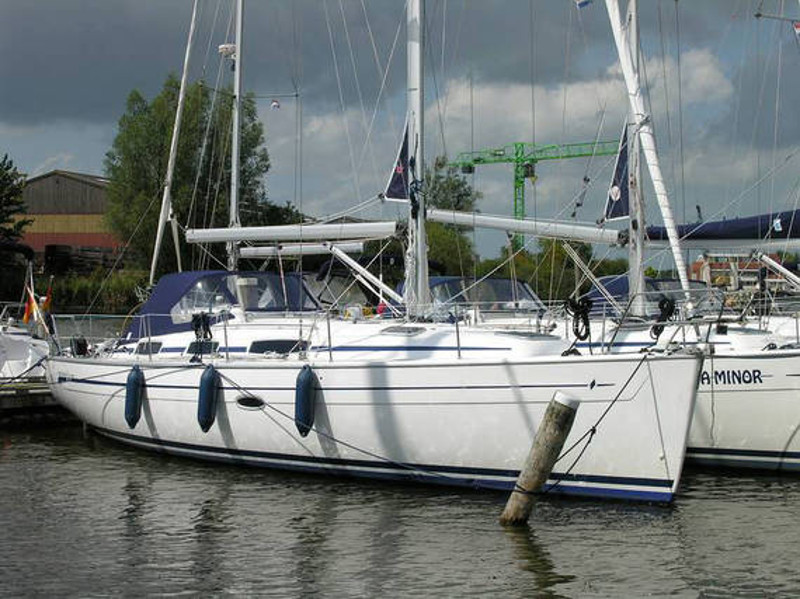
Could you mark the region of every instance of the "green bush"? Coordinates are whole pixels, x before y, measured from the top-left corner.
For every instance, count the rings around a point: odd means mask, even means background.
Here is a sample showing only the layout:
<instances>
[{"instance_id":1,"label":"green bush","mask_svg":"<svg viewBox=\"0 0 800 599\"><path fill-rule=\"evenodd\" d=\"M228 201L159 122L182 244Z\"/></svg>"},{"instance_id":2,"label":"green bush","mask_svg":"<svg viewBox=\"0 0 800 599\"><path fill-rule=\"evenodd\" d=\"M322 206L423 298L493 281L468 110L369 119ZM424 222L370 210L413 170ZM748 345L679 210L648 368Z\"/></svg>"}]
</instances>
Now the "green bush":
<instances>
[{"instance_id":1,"label":"green bush","mask_svg":"<svg viewBox=\"0 0 800 599\"><path fill-rule=\"evenodd\" d=\"M52 282L52 297L51 310L55 313L81 313L86 312L102 314L127 314L137 307L139 302L136 292L137 287L142 288L147 284L147 273L143 271L134 271L126 270L117 272L106 278L107 272L98 270L89 275L68 274L62 277L56 276ZM45 295L49 282L49 278L41 277L36 280L36 288L39 295Z\"/></svg>"}]
</instances>

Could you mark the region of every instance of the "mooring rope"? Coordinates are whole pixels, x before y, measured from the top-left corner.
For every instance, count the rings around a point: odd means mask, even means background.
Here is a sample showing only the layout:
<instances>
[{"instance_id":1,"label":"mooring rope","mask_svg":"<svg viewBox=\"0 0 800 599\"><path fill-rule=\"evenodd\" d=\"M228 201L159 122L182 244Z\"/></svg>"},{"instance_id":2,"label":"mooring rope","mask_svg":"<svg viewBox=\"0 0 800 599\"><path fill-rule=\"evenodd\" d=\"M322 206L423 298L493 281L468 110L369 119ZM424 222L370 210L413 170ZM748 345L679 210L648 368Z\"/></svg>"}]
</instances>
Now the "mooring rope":
<instances>
[{"instance_id":1,"label":"mooring rope","mask_svg":"<svg viewBox=\"0 0 800 599\"><path fill-rule=\"evenodd\" d=\"M555 463L559 462L575 449L586 438L586 442L574 461L564 473L561 478L547 488L542 494L548 493L562 482L564 477L568 476L577 464L588 448L596 433L599 426L616 403L648 358L648 354L644 354L622 387L597 420L589 429L566 450L560 454Z\"/></svg>"}]
</instances>

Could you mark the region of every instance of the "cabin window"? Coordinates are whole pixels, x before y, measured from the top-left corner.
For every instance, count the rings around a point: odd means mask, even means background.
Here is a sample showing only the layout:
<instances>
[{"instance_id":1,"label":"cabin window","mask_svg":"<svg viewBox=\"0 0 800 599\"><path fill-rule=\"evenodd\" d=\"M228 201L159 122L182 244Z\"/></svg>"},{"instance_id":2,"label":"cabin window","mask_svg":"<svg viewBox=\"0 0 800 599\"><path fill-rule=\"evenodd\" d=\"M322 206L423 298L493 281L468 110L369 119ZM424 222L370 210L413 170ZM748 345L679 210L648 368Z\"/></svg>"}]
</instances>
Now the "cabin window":
<instances>
[{"instance_id":1,"label":"cabin window","mask_svg":"<svg viewBox=\"0 0 800 599\"><path fill-rule=\"evenodd\" d=\"M282 339L276 339L272 340L259 340L252 343L249 349L249 353L254 354L263 354L272 353L285 354L306 351L308 347L308 343L304 340Z\"/></svg>"},{"instance_id":2,"label":"cabin window","mask_svg":"<svg viewBox=\"0 0 800 599\"><path fill-rule=\"evenodd\" d=\"M160 342L140 342L135 349L134 353L140 355L146 355L157 354L161 349L163 344Z\"/></svg>"},{"instance_id":3,"label":"cabin window","mask_svg":"<svg viewBox=\"0 0 800 599\"><path fill-rule=\"evenodd\" d=\"M200 312L214 313L230 306L229 296L230 292L227 288L225 278L205 278L197 281L192 288L187 291L173 307L169 313L174 324L190 322L193 314Z\"/></svg>"},{"instance_id":4,"label":"cabin window","mask_svg":"<svg viewBox=\"0 0 800 599\"><path fill-rule=\"evenodd\" d=\"M193 341L188 347L186 353L191 355L204 354L212 354L217 352L219 345L216 341L203 340L201 341Z\"/></svg>"}]
</instances>

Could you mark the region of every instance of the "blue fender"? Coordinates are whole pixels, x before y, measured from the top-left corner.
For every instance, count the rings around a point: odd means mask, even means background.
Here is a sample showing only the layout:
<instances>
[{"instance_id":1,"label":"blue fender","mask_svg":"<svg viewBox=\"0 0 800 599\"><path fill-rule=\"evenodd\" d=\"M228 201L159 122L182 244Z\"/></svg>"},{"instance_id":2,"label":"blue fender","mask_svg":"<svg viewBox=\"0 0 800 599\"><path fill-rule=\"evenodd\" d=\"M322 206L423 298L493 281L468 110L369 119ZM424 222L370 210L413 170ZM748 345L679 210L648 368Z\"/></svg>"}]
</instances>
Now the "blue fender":
<instances>
[{"instance_id":1,"label":"blue fender","mask_svg":"<svg viewBox=\"0 0 800 599\"><path fill-rule=\"evenodd\" d=\"M208 365L201 376L199 390L197 419L202 431L207 432L213 426L216 416L218 400L221 386L220 383L220 375L212 365Z\"/></svg>"},{"instance_id":2,"label":"blue fender","mask_svg":"<svg viewBox=\"0 0 800 599\"><path fill-rule=\"evenodd\" d=\"M319 384L316 376L310 365L305 364L296 378L295 401L295 424L299 433L302 437L306 437L313 426L317 391L319 387Z\"/></svg>"},{"instance_id":3,"label":"blue fender","mask_svg":"<svg viewBox=\"0 0 800 599\"><path fill-rule=\"evenodd\" d=\"M135 428L141 416L142 402L145 385L145 379L143 373L138 365L134 365L127 378L126 385L125 408L124 414L126 422L131 429Z\"/></svg>"}]
</instances>

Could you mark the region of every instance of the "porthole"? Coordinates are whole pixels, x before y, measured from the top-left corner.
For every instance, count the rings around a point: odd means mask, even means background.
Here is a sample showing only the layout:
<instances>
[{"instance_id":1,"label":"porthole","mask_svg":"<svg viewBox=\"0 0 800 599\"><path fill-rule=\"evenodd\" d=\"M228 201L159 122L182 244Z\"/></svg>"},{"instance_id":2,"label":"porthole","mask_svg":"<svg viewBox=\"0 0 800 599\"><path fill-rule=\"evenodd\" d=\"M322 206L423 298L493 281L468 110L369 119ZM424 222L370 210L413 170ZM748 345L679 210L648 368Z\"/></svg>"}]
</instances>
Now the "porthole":
<instances>
[{"instance_id":1,"label":"porthole","mask_svg":"<svg viewBox=\"0 0 800 599\"><path fill-rule=\"evenodd\" d=\"M257 397L253 396L241 396L236 399L237 404L241 409L250 410L259 410L263 408L265 404L263 400Z\"/></svg>"}]
</instances>

